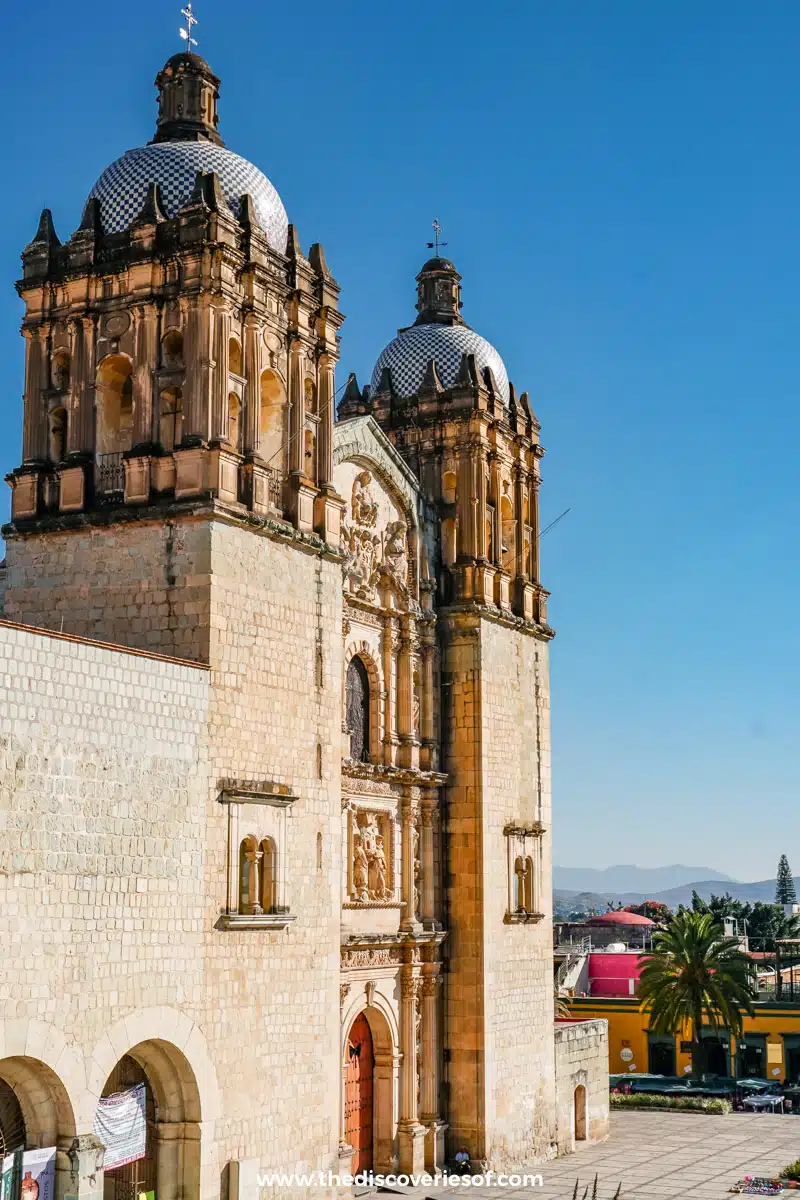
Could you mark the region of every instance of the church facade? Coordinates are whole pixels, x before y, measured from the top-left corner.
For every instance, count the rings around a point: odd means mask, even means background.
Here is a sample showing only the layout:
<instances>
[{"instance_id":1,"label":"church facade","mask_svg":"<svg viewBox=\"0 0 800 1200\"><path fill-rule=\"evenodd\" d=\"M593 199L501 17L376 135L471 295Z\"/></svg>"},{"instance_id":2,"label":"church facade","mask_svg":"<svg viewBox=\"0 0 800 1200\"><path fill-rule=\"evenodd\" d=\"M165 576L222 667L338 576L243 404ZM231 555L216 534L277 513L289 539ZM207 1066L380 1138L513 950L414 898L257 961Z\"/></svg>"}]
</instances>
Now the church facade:
<instances>
[{"instance_id":1,"label":"church facade","mask_svg":"<svg viewBox=\"0 0 800 1200\"><path fill-rule=\"evenodd\" d=\"M339 289L318 242L306 254L275 190L259 169L224 146L217 123L219 81L200 56L180 53L158 73L159 113L154 140L113 162L92 187L78 230L61 242L47 210L23 256L25 379L22 462L8 477L13 497L3 578L0 837L0 923L5 930L3 1042L0 1046L0 1130L5 1145L58 1146L56 1195L126 1200L151 1189L159 1200L256 1196L259 1171L437 1170L459 1148L496 1169L540 1160L607 1129L604 1022L554 1026L547 594L538 577L539 426L525 394L515 392L498 352L463 322L459 273L437 253L417 274L416 318L379 355L368 388L351 379L338 397ZM93 1121L99 1099L142 1082L147 1090L147 1153L134 1163L106 1170Z\"/></svg>"}]
</instances>

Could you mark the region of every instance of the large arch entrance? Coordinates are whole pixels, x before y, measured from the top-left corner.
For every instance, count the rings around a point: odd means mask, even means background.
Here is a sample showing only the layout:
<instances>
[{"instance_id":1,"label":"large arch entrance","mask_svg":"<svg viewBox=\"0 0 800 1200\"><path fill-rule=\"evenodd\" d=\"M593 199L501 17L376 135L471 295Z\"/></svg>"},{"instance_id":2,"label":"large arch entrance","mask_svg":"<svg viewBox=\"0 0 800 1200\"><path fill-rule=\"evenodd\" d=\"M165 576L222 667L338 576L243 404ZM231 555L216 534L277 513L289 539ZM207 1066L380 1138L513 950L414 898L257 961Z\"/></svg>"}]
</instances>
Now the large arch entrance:
<instances>
[{"instance_id":1,"label":"large arch entrance","mask_svg":"<svg viewBox=\"0 0 800 1200\"><path fill-rule=\"evenodd\" d=\"M32 1150L53 1147L57 1148L55 1186L56 1200L60 1200L69 1192L70 1164L67 1155L77 1131L73 1109L64 1083L49 1066L36 1058L20 1055L0 1059L0 1150L4 1156L20 1148Z\"/></svg>"},{"instance_id":2,"label":"large arch entrance","mask_svg":"<svg viewBox=\"0 0 800 1200\"><path fill-rule=\"evenodd\" d=\"M358 1170L391 1171L397 1167L397 1110L399 1095L399 1055L397 1047L397 1030L391 1014L374 1001L360 1008L357 1002L345 1013L343 1023L342 1059L341 1134L343 1142L355 1150L348 1172L355 1174Z\"/></svg>"},{"instance_id":3,"label":"large arch entrance","mask_svg":"<svg viewBox=\"0 0 800 1200\"><path fill-rule=\"evenodd\" d=\"M361 1013L352 1024L348 1042L345 1069L345 1139L354 1149L351 1169L353 1174L371 1170L373 1166L374 1088L374 1050L371 1030L365 1015Z\"/></svg>"},{"instance_id":4,"label":"large arch entrance","mask_svg":"<svg viewBox=\"0 0 800 1200\"><path fill-rule=\"evenodd\" d=\"M135 1045L117 1062L107 1079L101 1094L105 1098L144 1085L146 1135L144 1155L115 1167L107 1164L104 1173L104 1200L134 1200L142 1192L154 1191L158 1200L199 1200L201 1147L200 1136L200 1098L194 1074L185 1056L171 1043L154 1039Z\"/></svg>"}]
</instances>

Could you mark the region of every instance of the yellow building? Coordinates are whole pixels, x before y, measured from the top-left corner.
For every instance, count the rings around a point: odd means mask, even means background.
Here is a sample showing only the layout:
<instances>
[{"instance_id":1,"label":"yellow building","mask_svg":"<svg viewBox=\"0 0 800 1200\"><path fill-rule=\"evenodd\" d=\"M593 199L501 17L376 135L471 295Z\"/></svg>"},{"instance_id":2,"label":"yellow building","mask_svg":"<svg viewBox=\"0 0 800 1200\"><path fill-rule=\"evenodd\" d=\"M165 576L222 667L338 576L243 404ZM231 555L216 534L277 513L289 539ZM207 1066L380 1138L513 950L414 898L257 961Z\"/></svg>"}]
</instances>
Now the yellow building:
<instances>
[{"instance_id":1,"label":"yellow building","mask_svg":"<svg viewBox=\"0 0 800 1200\"><path fill-rule=\"evenodd\" d=\"M708 1038L707 1057L709 1070L721 1075L763 1077L795 1082L800 1080L800 1002L755 1002L755 1015L744 1019L743 1036L737 1040L724 1031L716 1033L709 1028L703 1035ZM649 1015L638 997L586 997L572 999L570 1003L571 1015L583 1019L605 1018L608 1022L609 1070L611 1074L642 1072L671 1075L687 1074L691 1065L690 1033L688 1028L680 1038L655 1035L649 1031Z\"/></svg>"}]
</instances>

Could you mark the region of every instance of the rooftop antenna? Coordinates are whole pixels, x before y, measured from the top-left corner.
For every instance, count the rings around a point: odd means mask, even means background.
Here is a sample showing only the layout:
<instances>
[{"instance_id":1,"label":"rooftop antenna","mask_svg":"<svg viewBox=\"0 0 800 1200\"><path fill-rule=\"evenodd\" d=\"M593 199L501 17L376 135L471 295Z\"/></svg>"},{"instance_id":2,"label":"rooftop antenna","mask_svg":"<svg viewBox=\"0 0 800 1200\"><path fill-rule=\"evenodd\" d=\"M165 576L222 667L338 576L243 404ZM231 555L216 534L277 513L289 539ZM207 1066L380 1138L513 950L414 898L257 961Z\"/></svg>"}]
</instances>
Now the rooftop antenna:
<instances>
[{"instance_id":1,"label":"rooftop antenna","mask_svg":"<svg viewBox=\"0 0 800 1200\"><path fill-rule=\"evenodd\" d=\"M197 40L192 37L192 29L198 22L193 13L191 0L188 0L186 7L181 10L181 15L185 17L187 27L179 30L180 36L182 40L186 41L188 53L191 53L192 46L197 46Z\"/></svg>"},{"instance_id":2,"label":"rooftop antenna","mask_svg":"<svg viewBox=\"0 0 800 1200\"><path fill-rule=\"evenodd\" d=\"M442 231L438 219L434 219L432 223L432 227L434 231L434 241L427 243L427 247L435 249L436 257L439 257L440 246L447 246L449 243L440 241L440 236Z\"/></svg>"}]
</instances>

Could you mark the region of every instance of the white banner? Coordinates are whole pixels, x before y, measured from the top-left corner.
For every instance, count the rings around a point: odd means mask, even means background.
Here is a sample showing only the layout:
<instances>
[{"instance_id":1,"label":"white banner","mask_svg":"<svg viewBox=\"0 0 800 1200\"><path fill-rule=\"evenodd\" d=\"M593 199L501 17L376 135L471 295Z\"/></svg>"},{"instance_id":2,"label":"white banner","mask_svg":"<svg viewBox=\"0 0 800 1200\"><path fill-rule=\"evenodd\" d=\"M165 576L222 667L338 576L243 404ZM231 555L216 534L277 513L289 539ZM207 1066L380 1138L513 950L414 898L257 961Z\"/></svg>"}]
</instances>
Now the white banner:
<instances>
[{"instance_id":1,"label":"white banner","mask_svg":"<svg viewBox=\"0 0 800 1200\"><path fill-rule=\"evenodd\" d=\"M56 1147L24 1151L22 1162L21 1200L53 1200L55 1188L55 1169Z\"/></svg>"},{"instance_id":2,"label":"white banner","mask_svg":"<svg viewBox=\"0 0 800 1200\"><path fill-rule=\"evenodd\" d=\"M105 1146L104 1169L108 1170L144 1158L146 1151L146 1107L145 1084L141 1083L123 1092L116 1093L99 1101L94 1120L94 1132Z\"/></svg>"}]
</instances>

